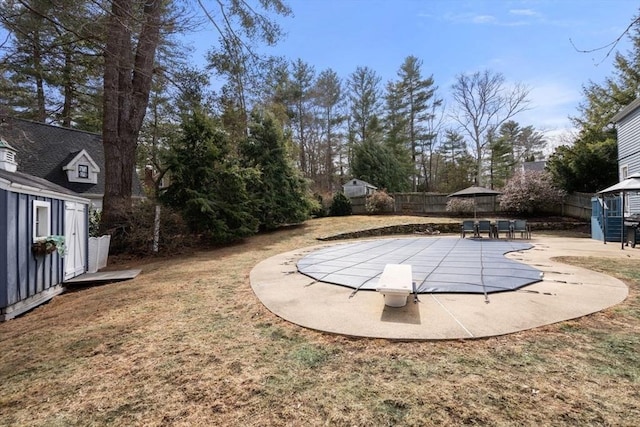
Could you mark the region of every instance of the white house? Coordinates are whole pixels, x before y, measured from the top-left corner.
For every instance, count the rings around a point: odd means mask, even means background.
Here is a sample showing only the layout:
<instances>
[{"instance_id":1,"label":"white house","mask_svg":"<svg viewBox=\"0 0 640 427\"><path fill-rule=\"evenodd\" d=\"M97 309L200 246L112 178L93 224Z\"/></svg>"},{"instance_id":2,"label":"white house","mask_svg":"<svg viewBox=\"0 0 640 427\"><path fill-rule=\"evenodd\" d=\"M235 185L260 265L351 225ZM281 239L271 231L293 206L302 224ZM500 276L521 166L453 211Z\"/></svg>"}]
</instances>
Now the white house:
<instances>
[{"instance_id":1,"label":"white house","mask_svg":"<svg viewBox=\"0 0 640 427\"><path fill-rule=\"evenodd\" d=\"M343 191L346 196L350 198L353 197L367 196L373 194L378 188L362 180L358 179L351 179L343 185Z\"/></svg>"}]
</instances>

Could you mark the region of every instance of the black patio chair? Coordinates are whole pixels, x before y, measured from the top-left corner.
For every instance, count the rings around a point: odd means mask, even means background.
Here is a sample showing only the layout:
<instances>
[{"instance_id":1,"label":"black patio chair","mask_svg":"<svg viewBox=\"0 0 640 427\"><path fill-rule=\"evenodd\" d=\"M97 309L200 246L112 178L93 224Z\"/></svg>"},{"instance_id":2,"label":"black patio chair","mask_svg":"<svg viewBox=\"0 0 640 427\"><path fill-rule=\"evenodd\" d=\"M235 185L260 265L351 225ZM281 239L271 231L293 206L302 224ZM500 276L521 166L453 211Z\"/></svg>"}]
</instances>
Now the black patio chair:
<instances>
[{"instance_id":1,"label":"black patio chair","mask_svg":"<svg viewBox=\"0 0 640 427\"><path fill-rule=\"evenodd\" d=\"M513 229L511 221L509 220L497 219L495 227L495 233L496 233L495 237L499 239L502 232L505 238L509 239L513 239Z\"/></svg>"},{"instance_id":2,"label":"black patio chair","mask_svg":"<svg viewBox=\"0 0 640 427\"><path fill-rule=\"evenodd\" d=\"M530 239L531 235L530 226L528 225L526 220L514 220L512 233L515 238L516 233L520 233L520 237L526 239Z\"/></svg>"},{"instance_id":3,"label":"black patio chair","mask_svg":"<svg viewBox=\"0 0 640 427\"><path fill-rule=\"evenodd\" d=\"M471 233L473 237L477 237L478 234L475 222L472 220L464 220L461 225L461 238L465 238L467 233Z\"/></svg>"}]
</instances>

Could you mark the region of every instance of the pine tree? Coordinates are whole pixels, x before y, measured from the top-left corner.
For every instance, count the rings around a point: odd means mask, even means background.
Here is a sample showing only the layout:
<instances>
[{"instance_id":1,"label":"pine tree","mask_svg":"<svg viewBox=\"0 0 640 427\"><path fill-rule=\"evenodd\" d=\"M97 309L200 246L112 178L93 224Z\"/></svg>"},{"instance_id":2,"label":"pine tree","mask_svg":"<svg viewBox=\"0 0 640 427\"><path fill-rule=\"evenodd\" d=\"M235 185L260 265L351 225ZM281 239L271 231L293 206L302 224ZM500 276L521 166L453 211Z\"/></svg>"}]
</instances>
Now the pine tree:
<instances>
[{"instance_id":1,"label":"pine tree","mask_svg":"<svg viewBox=\"0 0 640 427\"><path fill-rule=\"evenodd\" d=\"M98 132L100 128L99 107L101 64L99 50L99 31L94 31L101 26L102 18L87 2L30 0L23 2L0 2L0 25L10 34L7 43L3 44L3 84L0 93L0 103L15 116L43 122L55 122L67 127L75 127Z\"/></svg>"},{"instance_id":2,"label":"pine tree","mask_svg":"<svg viewBox=\"0 0 640 427\"><path fill-rule=\"evenodd\" d=\"M377 187L392 192L404 191L406 189L407 177L402 173L402 169L397 159L388 147L381 143L376 141L369 140L355 145L353 155L353 160L351 164L351 172L353 176L368 182Z\"/></svg>"},{"instance_id":3,"label":"pine tree","mask_svg":"<svg viewBox=\"0 0 640 427\"><path fill-rule=\"evenodd\" d=\"M192 232L199 234L213 242L218 243L230 242L251 235L257 231L258 221L253 215L253 206L247 190L247 183L256 176L249 170L241 168L231 153L231 148L226 134L215 120L204 113L200 108L184 117L182 125L182 137L173 144L168 163L171 174L171 184L162 196L162 200L167 204L181 211Z\"/></svg>"},{"instance_id":4,"label":"pine tree","mask_svg":"<svg viewBox=\"0 0 640 427\"><path fill-rule=\"evenodd\" d=\"M257 111L252 113L249 136L240 148L241 162L245 167L255 169L258 173L258 177L251 182L250 188L251 196L254 206L254 215L258 218L261 229L270 230L288 224L298 223L308 219L311 207L310 198L305 180L294 166L288 153L286 140L281 126L270 113Z\"/></svg>"},{"instance_id":5,"label":"pine tree","mask_svg":"<svg viewBox=\"0 0 640 427\"><path fill-rule=\"evenodd\" d=\"M323 191L333 192L336 184L335 180L336 170L335 159L336 154L340 154L342 150L342 136L340 132L340 127L344 120L344 116L340 110L342 106L344 96L342 90L342 83L336 72L331 69L328 69L321 72L316 81L314 91L316 95L315 100L316 105L320 108L320 119L322 132L324 139L324 150L320 160L324 177L321 187Z\"/></svg>"},{"instance_id":6,"label":"pine tree","mask_svg":"<svg viewBox=\"0 0 640 427\"><path fill-rule=\"evenodd\" d=\"M359 67L349 76L348 83L348 95L350 106L350 114L352 133L355 143L363 142L371 139L370 132L377 135L380 133L380 122L379 118L381 107L381 94L379 85L381 79L375 71L368 67Z\"/></svg>"},{"instance_id":7,"label":"pine tree","mask_svg":"<svg viewBox=\"0 0 640 427\"><path fill-rule=\"evenodd\" d=\"M580 116L571 118L579 131L577 137L571 145L564 145L557 148L548 161L547 165L555 183L568 192L578 191L593 192L618 182L617 138L615 128L609 124L616 113L640 96L640 33L640 22L635 18L635 23L629 33L633 48L625 55L619 52L615 54L614 75L605 79L601 84L590 81L583 89L585 99L579 108Z\"/></svg>"},{"instance_id":8,"label":"pine tree","mask_svg":"<svg viewBox=\"0 0 640 427\"><path fill-rule=\"evenodd\" d=\"M442 100L435 98L435 92L437 88L434 84L433 77L423 78L421 68L423 62L413 56L407 56L398 73L399 80L397 87L400 97L400 106L406 118L408 143L414 170L418 167L418 157L422 157L420 166L424 167L433 142L436 138L429 123L434 117L433 110L442 104ZM414 192L417 187L417 175L414 171L412 179Z\"/></svg>"},{"instance_id":9,"label":"pine tree","mask_svg":"<svg viewBox=\"0 0 640 427\"><path fill-rule=\"evenodd\" d=\"M385 97L385 114L384 118L385 138L385 144L398 162L399 172L401 175L406 177L406 184L396 191L404 191L410 189L410 179L415 173L415 164L412 160L411 145L408 133L409 124L404 106L401 83L392 81L387 83Z\"/></svg>"},{"instance_id":10,"label":"pine tree","mask_svg":"<svg viewBox=\"0 0 640 427\"><path fill-rule=\"evenodd\" d=\"M311 134L313 123L313 117L310 110L314 95L313 87L315 79L315 69L310 65L299 59L292 63L289 85L289 91L291 106L293 112L292 121L292 126L295 139L299 154L299 165L304 175L313 179L312 166L310 159L313 149L313 142Z\"/></svg>"}]
</instances>

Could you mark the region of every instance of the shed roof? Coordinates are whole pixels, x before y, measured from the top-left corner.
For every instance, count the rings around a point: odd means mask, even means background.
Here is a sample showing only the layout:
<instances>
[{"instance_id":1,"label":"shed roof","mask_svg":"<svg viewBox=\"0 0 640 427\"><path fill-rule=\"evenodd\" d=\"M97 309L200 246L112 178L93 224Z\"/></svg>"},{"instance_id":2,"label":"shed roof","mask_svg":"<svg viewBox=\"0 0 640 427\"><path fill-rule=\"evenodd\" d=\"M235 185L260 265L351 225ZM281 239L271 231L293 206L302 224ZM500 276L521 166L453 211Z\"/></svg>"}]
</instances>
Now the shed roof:
<instances>
[{"instance_id":1,"label":"shed roof","mask_svg":"<svg viewBox=\"0 0 640 427\"><path fill-rule=\"evenodd\" d=\"M65 198L81 199L87 202L87 199L82 199L79 194L42 178L20 172L12 172L0 169L0 188L8 189L16 192L39 193L45 195L59 195Z\"/></svg>"},{"instance_id":2,"label":"shed roof","mask_svg":"<svg viewBox=\"0 0 640 427\"><path fill-rule=\"evenodd\" d=\"M365 181L355 178L353 178L344 183L343 186L362 186L377 189L375 186Z\"/></svg>"},{"instance_id":3,"label":"shed roof","mask_svg":"<svg viewBox=\"0 0 640 427\"><path fill-rule=\"evenodd\" d=\"M522 165L522 169L525 171L544 171L546 166L546 161L531 161L527 162L523 162Z\"/></svg>"}]
</instances>

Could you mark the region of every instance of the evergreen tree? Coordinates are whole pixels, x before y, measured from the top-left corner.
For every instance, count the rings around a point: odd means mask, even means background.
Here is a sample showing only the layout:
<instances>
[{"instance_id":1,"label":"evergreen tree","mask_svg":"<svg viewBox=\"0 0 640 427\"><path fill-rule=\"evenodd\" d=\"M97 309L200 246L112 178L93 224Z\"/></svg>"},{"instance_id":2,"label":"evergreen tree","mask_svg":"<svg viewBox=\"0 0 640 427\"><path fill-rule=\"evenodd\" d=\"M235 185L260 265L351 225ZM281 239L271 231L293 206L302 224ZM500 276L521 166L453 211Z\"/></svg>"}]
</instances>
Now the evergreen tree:
<instances>
[{"instance_id":1,"label":"evergreen tree","mask_svg":"<svg viewBox=\"0 0 640 427\"><path fill-rule=\"evenodd\" d=\"M437 87L434 84L433 77L423 78L421 68L423 62L413 56L407 56L398 73L399 80L397 86L400 96L400 102L401 110L406 118L406 132L414 171L412 180L414 192L417 186L417 175L415 171L418 166L418 156L422 157L422 167L426 164L433 142L437 135L433 135L433 127L428 124L434 117L434 109L442 104L442 100L434 98Z\"/></svg>"},{"instance_id":2,"label":"evergreen tree","mask_svg":"<svg viewBox=\"0 0 640 427\"><path fill-rule=\"evenodd\" d=\"M409 177L413 176L415 172L415 164L412 160L408 131L409 125L404 105L401 83L391 81L387 83L385 97L385 114L384 121L385 137L384 142L391 152L397 161L400 169L399 173L403 176L407 177L407 182L406 189L409 189Z\"/></svg>"},{"instance_id":3,"label":"evergreen tree","mask_svg":"<svg viewBox=\"0 0 640 427\"><path fill-rule=\"evenodd\" d=\"M468 152L464 138L461 134L453 130L446 130L444 140L438 151L443 158L443 162L439 176L438 181L433 183L435 188L440 192L449 193L472 185L475 172L475 160Z\"/></svg>"},{"instance_id":4,"label":"evergreen tree","mask_svg":"<svg viewBox=\"0 0 640 427\"><path fill-rule=\"evenodd\" d=\"M636 17L635 22L628 34L632 43L632 48L626 55L617 51L614 63L615 68L613 76L609 77L601 84L590 81L583 89L585 100L579 107L580 116L571 118L579 131L577 137L572 144L558 147L550 158L547 166L552 175L554 182L568 192L576 191L593 192L618 182L618 170L616 129L609 124L616 113L640 96L640 33L640 23Z\"/></svg>"},{"instance_id":5,"label":"evergreen tree","mask_svg":"<svg viewBox=\"0 0 640 427\"><path fill-rule=\"evenodd\" d=\"M488 135L489 144L487 152L488 156L488 163L489 188L502 188L507 180L513 173L514 168L513 153L513 147L508 139L502 136L498 136Z\"/></svg>"},{"instance_id":6,"label":"evergreen tree","mask_svg":"<svg viewBox=\"0 0 640 427\"><path fill-rule=\"evenodd\" d=\"M261 229L271 230L283 225L302 222L308 218L312 205L305 180L291 162L282 128L272 115L266 112L253 112L251 122L249 136L241 146L240 154L242 163L246 167L255 169L259 173L258 178L252 181L250 186L251 196L254 206L254 211Z\"/></svg>"},{"instance_id":7,"label":"evergreen tree","mask_svg":"<svg viewBox=\"0 0 640 427\"><path fill-rule=\"evenodd\" d=\"M9 34L8 42L2 45L3 83L0 98L0 103L16 116L43 122L54 122L67 127L73 126L92 131L100 131L99 107L101 62L99 52L99 29L103 18L88 2L31 0L22 2L0 2L0 24Z\"/></svg>"},{"instance_id":8,"label":"evergreen tree","mask_svg":"<svg viewBox=\"0 0 640 427\"><path fill-rule=\"evenodd\" d=\"M407 179L406 175L402 174L402 169L397 159L388 147L377 141L369 140L355 145L353 155L353 160L351 164L351 172L353 176L368 182L381 189L385 189L390 192L398 192L407 190Z\"/></svg>"},{"instance_id":9,"label":"evergreen tree","mask_svg":"<svg viewBox=\"0 0 640 427\"><path fill-rule=\"evenodd\" d=\"M181 138L173 144L168 163L171 174L171 184L162 196L162 200L170 206L179 209L191 230L216 243L230 242L251 235L257 231L258 220L252 215L253 209L246 183L256 175L241 167L230 153L230 146L226 134L215 121L199 108L183 118Z\"/></svg>"},{"instance_id":10,"label":"evergreen tree","mask_svg":"<svg viewBox=\"0 0 640 427\"><path fill-rule=\"evenodd\" d=\"M313 87L315 79L315 69L310 65L299 59L292 63L289 84L289 93L292 111L292 127L296 145L298 149L299 157L299 165L304 175L313 179L312 166L310 159L313 149L313 140L311 135L313 123L313 117L311 113L311 107L314 95Z\"/></svg>"},{"instance_id":11,"label":"evergreen tree","mask_svg":"<svg viewBox=\"0 0 640 427\"><path fill-rule=\"evenodd\" d=\"M577 140L573 146L564 145L557 148L547 161L547 167L553 179L554 184L567 192L581 192L592 193L618 182L617 141L611 137L601 141L587 142L583 140Z\"/></svg>"},{"instance_id":12,"label":"evergreen tree","mask_svg":"<svg viewBox=\"0 0 640 427\"><path fill-rule=\"evenodd\" d=\"M342 151L342 136L340 132L340 126L344 121L344 116L340 110L343 102L342 83L336 72L330 69L321 72L315 84L314 90L316 94L315 100L316 104L320 109L320 118L322 133L324 137L324 151L320 160L324 177L322 181L321 189L330 192L334 191L336 170L335 160L336 154L340 155Z\"/></svg>"},{"instance_id":13,"label":"evergreen tree","mask_svg":"<svg viewBox=\"0 0 640 427\"><path fill-rule=\"evenodd\" d=\"M350 104L350 114L352 134L355 143L366 141L370 139L370 132L377 134L380 132L380 121L379 117L381 107L380 78L375 71L368 67L357 67L356 71L349 76L348 83L348 96Z\"/></svg>"}]
</instances>

